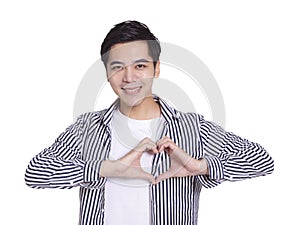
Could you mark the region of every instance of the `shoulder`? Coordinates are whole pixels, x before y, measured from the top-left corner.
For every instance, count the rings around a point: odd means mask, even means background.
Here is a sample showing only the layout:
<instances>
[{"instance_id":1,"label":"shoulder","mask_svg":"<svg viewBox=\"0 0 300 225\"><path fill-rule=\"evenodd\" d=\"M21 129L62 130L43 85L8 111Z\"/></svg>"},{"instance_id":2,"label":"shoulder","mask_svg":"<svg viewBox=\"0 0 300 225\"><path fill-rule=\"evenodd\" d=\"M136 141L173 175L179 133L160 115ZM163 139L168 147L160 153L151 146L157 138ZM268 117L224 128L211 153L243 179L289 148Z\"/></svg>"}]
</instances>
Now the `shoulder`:
<instances>
[{"instance_id":1,"label":"shoulder","mask_svg":"<svg viewBox=\"0 0 300 225\"><path fill-rule=\"evenodd\" d=\"M176 114L178 118L182 121L193 121L197 122L204 121L204 116L200 114L191 112L184 112L176 110Z\"/></svg>"},{"instance_id":2,"label":"shoulder","mask_svg":"<svg viewBox=\"0 0 300 225\"><path fill-rule=\"evenodd\" d=\"M189 113L177 111L176 114L177 114L179 119L181 122L182 123L190 125L188 126L192 126L196 127L202 131L202 132L210 130L211 131L216 131L224 129L219 125L212 121L206 120L204 116L200 114L196 113L188 112Z\"/></svg>"},{"instance_id":3,"label":"shoulder","mask_svg":"<svg viewBox=\"0 0 300 225\"><path fill-rule=\"evenodd\" d=\"M103 118L103 117L108 110L109 109L102 109L104 110L96 111L86 112L82 114L77 117L77 121L79 121L81 123L86 124L84 123L96 122L100 122Z\"/></svg>"}]
</instances>

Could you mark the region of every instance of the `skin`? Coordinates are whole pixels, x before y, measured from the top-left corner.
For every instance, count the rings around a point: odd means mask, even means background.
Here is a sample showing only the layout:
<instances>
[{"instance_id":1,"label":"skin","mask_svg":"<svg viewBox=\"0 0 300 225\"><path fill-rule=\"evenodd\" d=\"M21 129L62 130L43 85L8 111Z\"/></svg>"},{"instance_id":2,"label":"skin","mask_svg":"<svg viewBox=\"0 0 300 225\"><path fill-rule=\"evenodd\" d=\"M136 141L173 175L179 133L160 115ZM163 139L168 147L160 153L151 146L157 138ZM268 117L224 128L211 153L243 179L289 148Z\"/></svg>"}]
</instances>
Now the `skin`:
<instances>
[{"instance_id":1,"label":"skin","mask_svg":"<svg viewBox=\"0 0 300 225\"><path fill-rule=\"evenodd\" d=\"M154 67L152 58L148 55L148 44L144 41L136 41L134 42L112 45L107 64L107 74L108 80L113 90L120 98L120 111L125 115L131 118L138 119L149 119L161 116L160 115L160 106L152 99L152 87L153 79L158 77L160 72L160 66L158 61L155 69Z\"/></svg>"},{"instance_id":2,"label":"skin","mask_svg":"<svg viewBox=\"0 0 300 225\"><path fill-rule=\"evenodd\" d=\"M148 53L148 46L146 41L133 41L133 42L117 44L111 47L107 64L107 78L113 90L120 98L120 112L132 119L142 120L151 119L159 117L161 113L159 105L153 100L152 93L152 89L153 79L158 77L160 72L160 64L158 61L155 68L152 59ZM199 175L208 175L207 161L204 159L197 160L188 155L184 150L180 148L168 137L164 137L156 142L148 138L144 138L137 146L124 156L117 160L105 160L102 164L100 171L101 177L121 177L145 179L155 184L170 177L179 177ZM171 161L171 166L168 171L155 178L150 174L144 171L141 167L140 160L142 155L146 151L153 154L165 151L169 154Z\"/></svg>"}]
</instances>

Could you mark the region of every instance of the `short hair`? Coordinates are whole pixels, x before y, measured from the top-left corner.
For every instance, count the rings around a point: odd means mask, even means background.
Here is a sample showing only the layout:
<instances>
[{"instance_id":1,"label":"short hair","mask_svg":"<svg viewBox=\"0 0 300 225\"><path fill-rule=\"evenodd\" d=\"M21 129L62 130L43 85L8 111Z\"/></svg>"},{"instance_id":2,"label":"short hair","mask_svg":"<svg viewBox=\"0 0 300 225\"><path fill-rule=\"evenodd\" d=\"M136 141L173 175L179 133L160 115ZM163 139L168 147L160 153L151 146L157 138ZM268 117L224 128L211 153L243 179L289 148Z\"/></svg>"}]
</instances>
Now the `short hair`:
<instances>
[{"instance_id":1,"label":"short hair","mask_svg":"<svg viewBox=\"0 0 300 225\"><path fill-rule=\"evenodd\" d=\"M149 56L153 59L154 67L155 67L160 55L161 49L160 43L158 39L154 36L146 25L140 22L132 20L129 20L115 25L108 33L103 42L101 46L101 58L106 68L109 54L109 52L112 46L116 44L143 40L147 41L149 52Z\"/></svg>"}]
</instances>

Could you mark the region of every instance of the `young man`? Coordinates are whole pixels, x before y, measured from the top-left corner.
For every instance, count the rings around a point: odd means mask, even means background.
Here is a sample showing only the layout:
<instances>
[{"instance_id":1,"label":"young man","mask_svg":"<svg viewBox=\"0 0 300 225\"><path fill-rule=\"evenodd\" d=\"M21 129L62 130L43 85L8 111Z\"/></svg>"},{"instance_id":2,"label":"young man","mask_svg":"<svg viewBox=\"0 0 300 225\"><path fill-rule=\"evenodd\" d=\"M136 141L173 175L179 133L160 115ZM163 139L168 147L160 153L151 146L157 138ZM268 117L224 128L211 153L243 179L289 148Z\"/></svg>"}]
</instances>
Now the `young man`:
<instances>
[{"instance_id":1,"label":"young man","mask_svg":"<svg viewBox=\"0 0 300 225\"><path fill-rule=\"evenodd\" d=\"M216 124L206 121L202 116L195 113L182 113L171 107L162 99L152 94L152 82L160 73L159 55L161 51L159 41L150 31L147 26L136 21L127 21L116 25L108 34L101 45L101 56L107 72L107 76L112 88L119 98L107 109L101 111L85 113L79 117L77 121L58 137L53 145L43 151L32 159L26 171L25 178L27 185L36 188L65 188L80 187L80 225L106 225L135 224L139 225L162 224L173 224L184 225L197 224L199 196L202 187L213 187L227 180L233 181L260 176L272 173L274 165L272 159L260 145L247 140L225 131Z\"/></svg>"}]
</instances>

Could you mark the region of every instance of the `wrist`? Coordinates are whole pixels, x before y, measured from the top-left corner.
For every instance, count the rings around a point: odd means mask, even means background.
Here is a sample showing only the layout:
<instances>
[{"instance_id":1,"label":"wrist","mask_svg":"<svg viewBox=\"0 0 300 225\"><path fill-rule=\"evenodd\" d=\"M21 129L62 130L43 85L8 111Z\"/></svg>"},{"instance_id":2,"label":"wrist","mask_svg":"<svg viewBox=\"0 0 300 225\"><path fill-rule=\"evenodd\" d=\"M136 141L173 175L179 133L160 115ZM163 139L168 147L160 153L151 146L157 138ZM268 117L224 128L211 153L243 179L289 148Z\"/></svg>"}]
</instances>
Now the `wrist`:
<instances>
[{"instance_id":1,"label":"wrist","mask_svg":"<svg viewBox=\"0 0 300 225\"><path fill-rule=\"evenodd\" d=\"M202 175L209 175L208 164L206 160L204 159L206 158L203 158L197 161L199 161L199 168L198 166L199 170L199 174Z\"/></svg>"},{"instance_id":2,"label":"wrist","mask_svg":"<svg viewBox=\"0 0 300 225\"><path fill-rule=\"evenodd\" d=\"M115 170L116 172L115 161L111 160L105 160L104 162L103 160L100 170L100 176L103 177L108 177L115 176L116 173Z\"/></svg>"}]
</instances>

